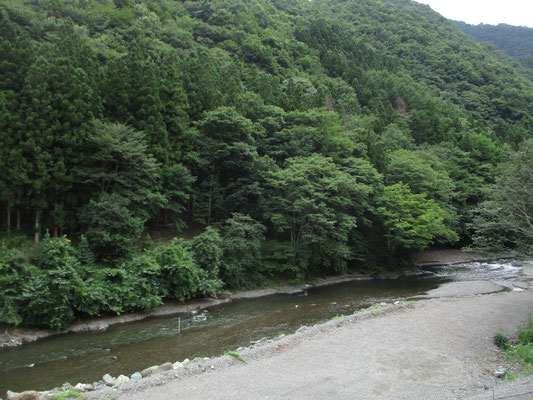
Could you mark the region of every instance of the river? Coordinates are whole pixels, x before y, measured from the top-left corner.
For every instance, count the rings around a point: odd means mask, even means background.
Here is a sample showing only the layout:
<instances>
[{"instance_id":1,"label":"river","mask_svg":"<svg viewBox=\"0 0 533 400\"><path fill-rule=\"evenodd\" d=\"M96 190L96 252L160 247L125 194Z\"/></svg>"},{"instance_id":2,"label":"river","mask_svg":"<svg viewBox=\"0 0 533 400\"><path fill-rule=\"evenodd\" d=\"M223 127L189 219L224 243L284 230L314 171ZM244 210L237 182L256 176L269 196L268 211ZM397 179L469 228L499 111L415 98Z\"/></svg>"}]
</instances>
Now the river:
<instances>
[{"instance_id":1,"label":"river","mask_svg":"<svg viewBox=\"0 0 533 400\"><path fill-rule=\"evenodd\" d=\"M265 337L270 338L283 334L291 334L303 325L310 325L331 319L337 315L347 315L380 302L391 302L424 293L450 280L490 280L511 287L510 281L521 273L521 262L466 263L447 267L432 267L424 277L389 280L358 281L309 290L300 295L275 295L256 299L235 301L216 307L193 316L153 318L137 322L113 326L104 332L82 333L59 335L21 346L0 351L0 394L9 389L15 391L30 390L46 390L69 382L74 385L79 382L89 383L100 380L103 374L108 373L114 376L121 374L130 375L149 366L169 361L174 362L188 358L217 356Z\"/></svg>"}]
</instances>

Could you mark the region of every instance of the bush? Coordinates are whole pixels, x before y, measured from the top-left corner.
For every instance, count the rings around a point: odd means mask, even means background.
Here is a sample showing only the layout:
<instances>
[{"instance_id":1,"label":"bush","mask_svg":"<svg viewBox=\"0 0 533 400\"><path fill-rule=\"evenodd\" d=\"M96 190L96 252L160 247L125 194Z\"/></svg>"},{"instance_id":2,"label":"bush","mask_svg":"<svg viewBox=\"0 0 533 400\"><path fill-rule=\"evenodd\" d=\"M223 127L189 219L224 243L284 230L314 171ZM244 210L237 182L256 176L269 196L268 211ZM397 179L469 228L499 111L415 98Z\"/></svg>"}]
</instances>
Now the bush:
<instances>
[{"instance_id":1,"label":"bush","mask_svg":"<svg viewBox=\"0 0 533 400\"><path fill-rule=\"evenodd\" d=\"M201 234L196 236L191 240L185 243L187 251L192 255L198 267L199 267L208 272L209 279L217 279L219 274L219 270L223 257L222 240L217 230L212 227L207 227L206 231Z\"/></svg>"},{"instance_id":2,"label":"bush","mask_svg":"<svg viewBox=\"0 0 533 400\"><path fill-rule=\"evenodd\" d=\"M166 297L183 301L199 295L217 295L222 288L223 284L219 279L209 278L208 272L198 267L190 252L187 251L182 241L174 239L171 243L159 246L153 250L153 256L161 268L160 283L161 294Z\"/></svg>"},{"instance_id":3,"label":"bush","mask_svg":"<svg viewBox=\"0 0 533 400\"><path fill-rule=\"evenodd\" d=\"M21 314L23 306L22 301L22 288L27 279L29 266L28 260L19 251L10 249L4 247L0 247L0 294L0 321L9 324L18 325L23 322L23 318Z\"/></svg>"},{"instance_id":4,"label":"bush","mask_svg":"<svg viewBox=\"0 0 533 400\"><path fill-rule=\"evenodd\" d=\"M118 259L126 257L134 250L134 246L136 242L140 237L144 229L144 220L134 215L130 208L130 201L124 197L117 194L112 194L102 193L97 200L91 200L83 209L80 215L80 219L87 226L86 235L90 248L98 260L112 262Z\"/></svg>"},{"instance_id":5,"label":"bush","mask_svg":"<svg viewBox=\"0 0 533 400\"><path fill-rule=\"evenodd\" d=\"M508 349L509 347L509 338L503 334L501 333L497 333L493 338L493 343L498 347L503 350Z\"/></svg>"},{"instance_id":6,"label":"bush","mask_svg":"<svg viewBox=\"0 0 533 400\"><path fill-rule=\"evenodd\" d=\"M85 282L86 289L79 310L93 316L109 313L121 314L125 312L140 310L151 310L163 302L159 283L160 267L149 254L141 254L128 261L122 263L118 268L86 266L84 271L87 278Z\"/></svg>"},{"instance_id":7,"label":"bush","mask_svg":"<svg viewBox=\"0 0 533 400\"><path fill-rule=\"evenodd\" d=\"M523 345L527 345L531 343L533 343L533 327L529 327L525 329L524 329L519 332L518 338L518 342Z\"/></svg>"},{"instance_id":8,"label":"bush","mask_svg":"<svg viewBox=\"0 0 533 400\"><path fill-rule=\"evenodd\" d=\"M249 216L238 213L233 213L231 217L220 224L220 230L222 238L222 246L224 255L221 270L222 280L230 287L246 287L258 283L262 278L258 273L262 264L261 255L261 244L264 239L264 233L266 229L263 225L253 219Z\"/></svg>"},{"instance_id":9,"label":"bush","mask_svg":"<svg viewBox=\"0 0 533 400\"><path fill-rule=\"evenodd\" d=\"M31 259L33 264L28 270L28 280L22 290L24 306L23 314L25 324L48 327L58 330L64 329L74 320L76 308L79 304L84 291L84 285L78 273L79 263L75 255L76 251L66 237L51 239L48 234L40 243Z\"/></svg>"}]
</instances>

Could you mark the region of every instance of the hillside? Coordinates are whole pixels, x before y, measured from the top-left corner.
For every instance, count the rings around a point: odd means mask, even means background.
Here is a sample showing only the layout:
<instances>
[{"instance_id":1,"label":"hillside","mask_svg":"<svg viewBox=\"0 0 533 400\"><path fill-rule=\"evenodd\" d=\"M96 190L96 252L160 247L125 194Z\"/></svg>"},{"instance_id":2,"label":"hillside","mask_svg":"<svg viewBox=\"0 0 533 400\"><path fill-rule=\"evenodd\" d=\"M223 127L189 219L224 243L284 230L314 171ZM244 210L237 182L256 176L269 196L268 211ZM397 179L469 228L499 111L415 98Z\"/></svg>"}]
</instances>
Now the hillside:
<instances>
[{"instance_id":1,"label":"hillside","mask_svg":"<svg viewBox=\"0 0 533 400\"><path fill-rule=\"evenodd\" d=\"M458 21L456 21L457 25L466 33L483 42L491 42L506 54L520 62L526 67L533 69L533 28L518 26L514 26L506 24L492 25L478 24L480 25L473 25Z\"/></svg>"},{"instance_id":2,"label":"hillside","mask_svg":"<svg viewBox=\"0 0 533 400\"><path fill-rule=\"evenodd\" d=\"M313 1L301 0L208 1L74 0L4 0L0 5L0 184L4 246L0 255L9 273L2 290L8 294L0 314L5 322L47 325L60 328L75 315L151 308L166 298L186 299L192 296L220 293L221 289L259 285L273 279L378 267L408 257L410 251L436 245L467 244L489 235L514 248L524 241L511 217L505 226L479 222L493 211L485 202L510 189L501 185L499 165L513 154L526 154L533 131L533 82L501 53L481 44L426 6L406 0ZM146 233L171 226L178 232L189 227L200 233L191 240L157 244ZM64 311L47 320L59 304L65 305ZM66 279L56 288L58 268ZM29 235L40 245L29 248ZM42 296L43 286L55 296ZM32 282L22 296L20 288ZM23 255L9 248L24 249Z\"/></svg>"}]
</instances>

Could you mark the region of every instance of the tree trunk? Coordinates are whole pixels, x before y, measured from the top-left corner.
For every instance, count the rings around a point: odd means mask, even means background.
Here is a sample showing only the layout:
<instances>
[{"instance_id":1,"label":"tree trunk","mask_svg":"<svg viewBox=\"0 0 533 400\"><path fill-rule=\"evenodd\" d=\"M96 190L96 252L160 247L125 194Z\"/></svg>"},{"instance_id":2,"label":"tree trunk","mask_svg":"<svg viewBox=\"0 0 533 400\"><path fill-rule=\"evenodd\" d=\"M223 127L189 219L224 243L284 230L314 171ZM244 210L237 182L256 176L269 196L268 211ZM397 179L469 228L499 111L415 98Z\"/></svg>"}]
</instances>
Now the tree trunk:
<instances>
[{"instance_id":1,"label":"tree trunk","mask_svg":"<svg viewBox=\"0 0 533 400\"><path fill-rule=\"evenodd\" d=\"M36 210L35 217L35 227L34 225L35 230L34 243L37 244L39 243L40 237L40 226L41 210Z\"/></svg>"},{"instance_id":2,"label":"tree trunk","mask_svg":"<svg viewBox=\"0 0 533 400\"><path fill-rule=\"evenodd\" d=\"M9 204L6 207L6 217L7 233L10 233L11 229L11 210Z\"/></svg>"},{"instance_id":3,"label":"tree trunk","mask_svg":"<svg viewBox=\"0 0 533 400\"><path fill-rule=\"evenodd\" d=\"M210 190L209 196L208 207L208 211L207 226L210 226L211 219L211 215L212 199L212 190Z\"/></svg>"},{"instance_id":4,"label":"tree trunk","mask_svg":"<svg viewBox=\"0 0 533 400\"><path fill-rule=\"evenodd\" d=\"M54 224L53 237L56 238L58 237L58 233L57 220L58 219L57 214L57 209L58 205L57 203L57 199L56 197L54 204L54 213L55 217L54 220Z\"/></svg>"},{"instance_id":5,"label":"tree trunk","mask_svg":"<svg viewBox=\"0 0 533 400\"><path fill-rule=\"evenodd\" d=\"M19 192L18 199L18 206L16 212L16 230L19 231L21 230L21 216L20 209L22 202L22 197L20 193Z\"/></svg>"}]
</instances>

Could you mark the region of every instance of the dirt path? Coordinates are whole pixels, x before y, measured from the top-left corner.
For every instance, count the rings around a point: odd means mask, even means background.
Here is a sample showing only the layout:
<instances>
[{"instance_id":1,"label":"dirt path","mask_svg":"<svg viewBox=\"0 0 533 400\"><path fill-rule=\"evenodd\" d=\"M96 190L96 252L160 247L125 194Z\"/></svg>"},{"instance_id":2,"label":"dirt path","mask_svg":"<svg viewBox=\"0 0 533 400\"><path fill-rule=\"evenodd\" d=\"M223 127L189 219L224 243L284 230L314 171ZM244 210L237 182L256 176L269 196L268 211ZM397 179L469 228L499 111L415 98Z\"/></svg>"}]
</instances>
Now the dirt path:
<instances>
[{"instance_id":1,"label":"dirt path","mask_svg":"<svg viewBox=\"0 0 533 400\"><path fill-rule=\"evenodd\" d=\"M368 311L308 329L303 332L239 353L246 359L247 365L229 356L191 364L188 370L175 370L145 379L135 384L126 384L120 388L90 393L89 399L103 399L107 396L131 400L185 398L189 400L200 399L396 399L455 399L459 398L492 399L500 392L506 395L533 392L532 378L504 385L491 374L500 364L497 350L492 344L492 336L499 331L511 335L533 315L533 289L521 292L423 300L409 306L390 306L378 311ZM514 399L533 399L531 393Z\"/></svg>"}]
</instances>

